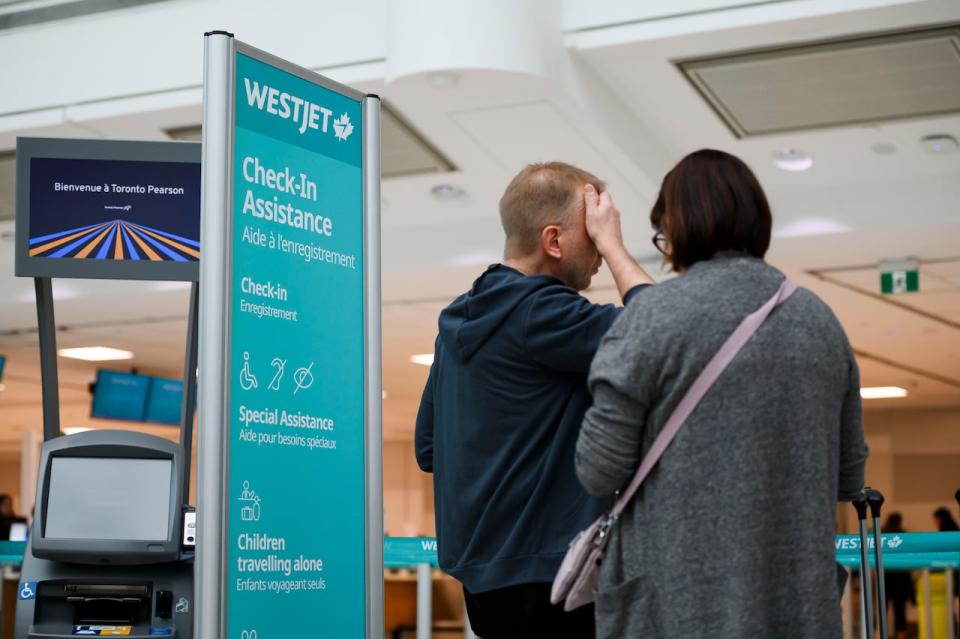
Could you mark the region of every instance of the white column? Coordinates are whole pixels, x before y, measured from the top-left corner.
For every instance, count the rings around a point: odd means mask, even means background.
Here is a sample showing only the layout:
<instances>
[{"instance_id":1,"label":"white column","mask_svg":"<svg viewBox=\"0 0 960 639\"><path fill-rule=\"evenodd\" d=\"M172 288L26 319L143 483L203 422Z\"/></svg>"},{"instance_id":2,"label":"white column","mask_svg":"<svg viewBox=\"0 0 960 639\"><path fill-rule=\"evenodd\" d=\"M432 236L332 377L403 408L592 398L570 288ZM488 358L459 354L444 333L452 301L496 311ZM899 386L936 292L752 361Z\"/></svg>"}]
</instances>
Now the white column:
<instances>
[{"instance_id":1,"label":"white column","mask_svg":"<svg viewBox=\"0 0 960 639\"><path fill-rule=\"evenodd\" d=\"M417 596L416 635L417 639L430 639L432 630L432 568L430 564L417 564Z\"/></svg>"},{"instance_id":2,"label":"white column","mask_svg":"<svg viewBox=\"0 0 960 639\"><path fill-rule=\"evenodd\" d=\"M473 631L470 622L469 617L465 608L464 613L464 639L477 639L476 635Z\"/></svg>"},{"instance_id":3,"label":"white column","mask_svg":"<svg viewBox=\"0 0 960 639\"><path fill-rule=\"evenodd\" d=\"M454 2L447 0L391 0L387 5L387 81L392 82L401 77L447 70L470 70L497 71L547 77L555 77L561 57L565 52L562 44L561 3L554 0L485 0L481 2Z\"/></svg>"}]
</instances>

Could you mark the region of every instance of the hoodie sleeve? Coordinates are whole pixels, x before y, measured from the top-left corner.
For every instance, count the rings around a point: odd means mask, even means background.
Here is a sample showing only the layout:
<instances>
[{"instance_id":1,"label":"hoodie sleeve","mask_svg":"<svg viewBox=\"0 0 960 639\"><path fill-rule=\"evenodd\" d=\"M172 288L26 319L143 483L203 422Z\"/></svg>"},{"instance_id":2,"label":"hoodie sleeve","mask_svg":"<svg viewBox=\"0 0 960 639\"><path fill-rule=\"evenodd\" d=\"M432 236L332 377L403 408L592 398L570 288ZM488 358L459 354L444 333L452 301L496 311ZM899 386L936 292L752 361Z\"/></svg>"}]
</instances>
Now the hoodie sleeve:
<instances>
[{"instance_id":1,"label":"hoodie sleeve","mask_svg":"<svg viewBox=\"0 0 960 639\"><path fill-rule=\"evenodd\" d=\"M416 420L415 433L415 453L418 465L423 472L433 472L433 433L434 421L433 388L437 363L431 365L430 372L422 396Z\"/></svg>"},{"instance_id":2,"label":"hoodie sleeve","mask_svg":"<svg viewBox=\"0 0 960 639\"><path fill-rule=\"evenodd\" d=\"M587 373L602 339L622 310L614 305L595 305L569 287L551 286L543 289L534 296L526 312L524 323L524 339L527 351L531 358L543 365L556 370L573 373Z\"/></svg>"}]
</instances>

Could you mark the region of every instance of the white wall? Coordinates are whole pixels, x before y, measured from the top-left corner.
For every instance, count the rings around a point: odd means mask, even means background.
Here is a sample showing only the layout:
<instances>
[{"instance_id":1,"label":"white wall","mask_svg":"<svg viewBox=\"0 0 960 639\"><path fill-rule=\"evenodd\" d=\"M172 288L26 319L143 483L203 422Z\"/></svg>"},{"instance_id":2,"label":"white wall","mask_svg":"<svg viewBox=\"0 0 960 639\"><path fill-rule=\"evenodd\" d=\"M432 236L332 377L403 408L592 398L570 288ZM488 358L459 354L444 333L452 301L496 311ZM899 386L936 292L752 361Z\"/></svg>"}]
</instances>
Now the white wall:
<instances>
[{"instance_id":1,"label":"white wall","mask_svg":"<svg viewBox=\"0 0 960 639\"><path fill-rule=\"evenodd\" d=\"M432 475L420 471L415 460L412 441L384 441L384 489L385 531L388 536L431 536L435 535L432 481Z\"/></svg>"},{"instance_id":2,"label":"white wall","mask_svg":"<svg viewBox=\"0 0 960 639\"><path fill-rule=\"evenodd\" d=\"M13 498L15 510L17 514L23 514L23 510L20 497L20 458L19 454L11 453L0 455L0 493L7 493Z\"/></svg>"},{"instance_id":3,"label":"white wall","mask_svg":"<svg viewBox=\"0 0 960 639\"><path fill-rule=\"evenodd\" d=\"M77 427L136 430L178 442L179 430L173 427L146 425L140 423L90 418L90 399L79 402L66 401L61 403L61 423L63 428ZM0 493L8 493L13 496L18 513L28 514L29 504L24 506L22 497L21 454L19 447L15 450L0 450ZM42 443L42 407L38 404L6 407L0 415L0 430L17 432L32 431L37 433L36 440ZM195 461L196 443L194 442L194 457L192 465L190 503L195 503L196 466ZM31 493L36 489L30 486Z\"/></svg>"},{"instance_id":4,"label":"white wall","mask_svg":"<svg viewBox=\"0 0 960 639\"><path fill-rule=\"evenodd\" d=\"M871 451L866 470L866 483L882 491L887 499L883 516L895 509L903 514L907 528L914 531L933 530L931 515L935 507L946 506L957 512L958 508L953 496L960 484L954 477L960 477L960 407L950 408L871 411L865 413L865 435ZM387 512L386 525L390 535L434 534L432 476L417 469L412 441L391 441L384 444L384 501ZM856 519L852 507L844 503L838 510L841 528L849 532L856 532ZM943 478L925 476L923 470L911 472L917 465L925 463L933 468L929 470ZM955 476L943 472L944 466L955 468Z\"/></svg>"},{"instance_id":5,"label":"white wall","mask_svg":"<svg viewBox=\"0 0 960 639\"><path fill-rule=\"evenodd\" d=\"M960 471L960 408L876 411L866 412L865 431L871 453L867 468L867 483L881 490L887 498L886 513L897 510L903 513L907 528L915 531L932 529L931 512L942 505L958 511L953 495L960 483L943 471L943 463ZM386 513L385 528L391 536L434 535L432 476L419 470L415 462L413 442L409 440L384 441L384 505ZM19 509L20 479L19 454L9 453L0 457L0 492L12 493ZM143 428L139 425L89 419L89 406L68 406L63 409L64 424L103 426ZM850 506L840 506L840 515L848 530L853 531L856 523ZM910 469L927 462L932 471L945 475L941 482L933 481L921 469L912 474ZM21 418L30 423L39 417L39 407L22 410ZM155 434L173 436L173 429L154 428ZM9 422L0 424L0 428L9 428Z\"/></svg>"},{"instance_id":6,"label":"white wall","mask_svg":"<svg viewBox=\"0 0 960 639\"><path fill-rule=\"evenodd\" d=\"M130 8L0 32L0 60L17 62L0 64L0 77L6 90L0 92L0 115L95 100L197 87L202 84L204 31L229 30L241 40L307 67L336 66L384 58L386 4L384 0L352 0L345 2L299 0L265 3L254 0L171 0Z\"/></svg>"},{"instance_id":7,"label":"white wall","mask_svg":"<svg viewBox=\"0 0 960 639\"><path fill-rule=\"evenodd\" d=\"M912 531L933 530L932 511L941 506L949 507L957 519L958 506L953 494L960 486L960 408L869 411L865 416L865 431L872 450L867 470L867 482L884 492L888 499L883 512L900 511L904 516L905 527Z\"/></svg>"},{"instance_id":8,"label":"white wall","mask_svg":"<svg viewBox=\"0 0 960 639\"><path fill-rule=\"evenodd\" d=\"M382 62L387 58L388 0L285 0L266 4L255 0L167 0L136 7L0 31L0 60L17 62L0 65L0 116L131 96L157 94L201 86L203 33L215 29L231 31L241 40L312 69L331 68ZM588 32L625 25L667 24L678 19L699 19L713 28L747 22L762 22L834 13L839 9L835 0L777 0L760 3L746 0L674 0L667 2L616 0L552 0L562 14L562 28L565 33ZM846 0L842 8L847 12L885 6L932 4L926 0ZM39 120L23 128L42 126Z\"/></svg>"}]
</instances>

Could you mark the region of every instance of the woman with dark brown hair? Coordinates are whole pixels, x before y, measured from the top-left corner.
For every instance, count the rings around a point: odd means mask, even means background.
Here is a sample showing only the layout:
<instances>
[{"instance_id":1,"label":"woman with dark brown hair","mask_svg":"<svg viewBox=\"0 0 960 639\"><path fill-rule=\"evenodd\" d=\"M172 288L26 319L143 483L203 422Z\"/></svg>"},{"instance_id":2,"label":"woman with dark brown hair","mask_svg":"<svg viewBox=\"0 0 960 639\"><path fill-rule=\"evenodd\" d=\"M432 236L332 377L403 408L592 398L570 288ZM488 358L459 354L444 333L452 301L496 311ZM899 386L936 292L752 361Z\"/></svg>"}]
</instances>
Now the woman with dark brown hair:
<instances>
[{"instance_id":1,"label":"woman with dark brown hair","mask_svg":"<svg viewBox=\"0 0 960 639\"><path fill-rule=\"evenodd\" d=\"M812 293L801 288L768 316L697 405L619 520L613 525L596 592L597 637L778 637L841 637L841 623L833 544L835 503L852 498L861 487L867 451L863 438L858 369L846 335L831 311ZM763 260L770 242L772 218L764 192L748 167L736 157L720 151L702 150L685 157L665 178L650 218L657 232L653 241L680 276L639 293L607 334L592 364L589 381L594 403L586 415L577 445L576 466L581 483L594 495L613 495L631 479L643 456L692 383L743 319L763 305L780 288L785 276Z\"/></svg>"}]
</instances>

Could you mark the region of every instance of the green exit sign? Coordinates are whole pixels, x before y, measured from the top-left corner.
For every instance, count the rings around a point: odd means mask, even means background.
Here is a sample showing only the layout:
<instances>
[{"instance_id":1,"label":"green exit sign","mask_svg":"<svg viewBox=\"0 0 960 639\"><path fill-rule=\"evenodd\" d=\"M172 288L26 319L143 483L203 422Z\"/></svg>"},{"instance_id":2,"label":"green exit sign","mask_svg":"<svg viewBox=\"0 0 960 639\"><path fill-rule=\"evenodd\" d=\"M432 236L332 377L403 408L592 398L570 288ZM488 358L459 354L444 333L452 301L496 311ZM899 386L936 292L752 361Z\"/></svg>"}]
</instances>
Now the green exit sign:
<instances>
[{"instance_id":1,"label":"green exit sign","mask_svg":"<svg viewBox=\"0 0 960 639\"><path fill-rule=\"evenodd\" d=\"M881 294L895 294L919 291L919 268L917 260L908 259L895 261L885 261L880 263L881 279Z\"/></svg>"}]
</instances>

